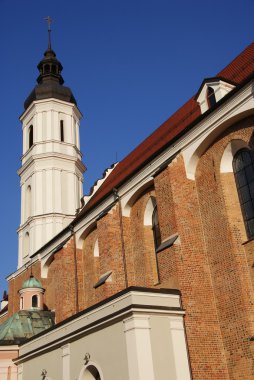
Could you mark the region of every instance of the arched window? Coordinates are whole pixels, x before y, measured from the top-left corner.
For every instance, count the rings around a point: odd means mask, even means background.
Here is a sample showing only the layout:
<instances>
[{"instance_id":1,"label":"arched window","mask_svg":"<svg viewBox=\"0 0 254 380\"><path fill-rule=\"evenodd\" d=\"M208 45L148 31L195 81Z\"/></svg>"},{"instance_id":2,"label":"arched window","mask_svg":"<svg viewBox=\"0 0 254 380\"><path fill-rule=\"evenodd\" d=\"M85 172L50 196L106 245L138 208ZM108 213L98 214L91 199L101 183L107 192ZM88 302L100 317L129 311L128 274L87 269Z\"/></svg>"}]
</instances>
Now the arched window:
<instances>
[{"instance_id":1,"label":"arched window","mask_svg":"<svg viewBox=\"0 0 254 380\"><path fill-rule=\"evenodd\" d=\"M50 67L47 63L44 68L44 72L45 74L50 73Z\"/></svg>"},{"instance_id":2,"label":"arched window","mask_svg":"<svg viewBox=\"0 0 254 380\"><path fill-rule=\"evenodd\" d=\"M20 310L23 310L24 308L24 300L22 296L20 299Z\"/></svg>"},{"instance_id":3,"label":"arched window","mask_svg":"<svg viewBox=\"0 0 254 380\"><path fill-rule=\"evenodd\" d=\"M254 238L254 162L252 154L250 150L245 148L238 151L235 155L233 161L233 168L241 207L244 221L248 238Z\"/></svg>"},{"instance_id":4,"label":"arched window","mask_svg":"<svg viewBox=\"0 0 254 380\"><path fill-rule=\"evenodd\" d=\"M33 144L33 125L30 125L29 130L29 148L31 148Z\"/></svg>"},{"instance_id":5,"label":"arched window","mask_svg":"<svg viewBox=\"0 0 254 380\"><path fill-rule=\"evenodd\" d=\"M158 217L157 205L156 205L153 211L152 218L152 227L154 240L155 248L156 249L160 246L161 242L161 237L159 224Z\"/></svg>"},{"instance_id":6,"label":"arched window","mask_svg":"<svg viewBox=\"0 0 254 380\"><path fill-rule=\"evenodd\" d=\"M26 232L24 238L23 253L23 257L25 257L29 255L30 245L29 237L29 233L27 232Z\"/></svg>"},{"instance_id":7,"label":"arched window","mask_svg":"<svg viewBox=\"0 0 254 380\"><path fill-rule=\"evenodd\" d=\"M159 223L158 218L158 214L156 200L154 196L150 197L147 203L144 215L144 226L148 225L152 227L154 244L155 246L155 250L160 246L161 242L161 237Z\"/></svg>"},{"instance_id":8,"label":"arched window","mask_svg":"<svg viewBox=\"0 0 254 380\"><path fill-rule=\"evenodd\" d=\"M37 295L33 295L32 298L32 307L34 308L38 307L38 296Z\"/></svg>"},{"instance_id":9,"label":"arched window","mask_svg":"<svg viewBox=\"0 0 254 380\"><path fill-rule=\"evenodd\" d=\"M26 190L26 202L25 206L26 212L26 218L29 218L31 215L31 186L29 185Z\"/></svg>"},{"instance_id":10,"label":"arched window","mask_svg":"<svg viewBox=\"0 0 254 380\"><path fill-rule=\"evenodd\" d=\"M97 368L93 365L88 365L83 373L83 374L84 375L80 376L80 380L101 380L101 377L99 372Z\"/></svg>"},{"instance_id":11,"label":"arched window","mask_svg":"<svg viewBox=\"0 0 254 380\"><path fill-rule=\"evenodd\" d=\"M64 121L62 120L60 120L60 138L61 142L64 142Z\"/></svg>"},{"instance_id":12,"label":"arched window","mask_svg":"<svg viewBox=\"0 0 254 380\"><path fill-rule=\"evenodd\" d=\"M211 87L207 87L207 101L209 108L213 107L216 103L216 99L214 91L215 90Z\"/></svg>"}]
</instances>

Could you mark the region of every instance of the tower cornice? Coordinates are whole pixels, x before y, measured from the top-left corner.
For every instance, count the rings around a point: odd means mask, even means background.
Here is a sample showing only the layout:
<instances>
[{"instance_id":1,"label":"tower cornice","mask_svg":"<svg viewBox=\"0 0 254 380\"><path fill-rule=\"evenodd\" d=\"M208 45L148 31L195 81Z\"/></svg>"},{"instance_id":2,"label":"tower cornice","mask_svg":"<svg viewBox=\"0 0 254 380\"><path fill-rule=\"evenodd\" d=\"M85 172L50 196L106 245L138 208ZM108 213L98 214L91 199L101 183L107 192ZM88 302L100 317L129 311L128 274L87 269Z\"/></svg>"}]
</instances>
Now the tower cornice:
<instances>
[{"instance_id":1,"label":"tower cornice","mask_svg":"<svg viewBox=\"0 0 254 380\"><path fill-rule=\"evenodd\" d=\"M54 110L53 102L54 103L58 103L59 105L68 106L72 109L73 109L75 116L80 120L83 116L83 115L79 109L76 104L68 102L55 98L50 98L41 100L33 101L27 109L20 115L19 119L22 123L27 116L28 118L29 113L32 112L33 108L35 108L38 104L40 107L40 105L46 108L51 102L52 106L52 110ZM49 107L48 110L50 110Z\"/></svg>"}]
</instances>

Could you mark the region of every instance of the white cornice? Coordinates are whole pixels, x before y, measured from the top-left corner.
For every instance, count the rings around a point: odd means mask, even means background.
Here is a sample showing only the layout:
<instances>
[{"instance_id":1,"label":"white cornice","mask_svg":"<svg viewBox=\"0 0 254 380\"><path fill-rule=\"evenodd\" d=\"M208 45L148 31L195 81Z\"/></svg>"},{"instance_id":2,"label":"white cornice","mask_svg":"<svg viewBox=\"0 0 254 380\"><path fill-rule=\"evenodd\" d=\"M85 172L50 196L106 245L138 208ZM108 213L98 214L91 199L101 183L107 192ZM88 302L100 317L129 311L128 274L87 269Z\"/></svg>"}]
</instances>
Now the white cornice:
<instances>
[{"instance_id":1,"label":"white cornice","mask_svg":"<svg viewBox=\"0 0 254 380\"><path fill-rule=\"evenodd\" d=\"M78 119L80 119L84 116L82 114L76 105L73 103L66 102L55 98L47 98L49 99L44 99L36 101L33 101L29 107L21 114L20 118L19 118L21 122L28 116L30 112L32 112L36 105L47 105L48 108L52 103L52 110L54 110L53 105L53 104L57 103L60 105L68 106L73 109L74 112Z\"/></svg>"},{"instance_id":2,"label":"white cornice","mask_svg":"<svg viewBox=\"0 0 254 380\"><path fill-rule=\"evenodd\" d=\"M39 160L47 158L56 158L60 159L65 160L68 162L73 161L71 162L75 162L80 171L85 171L86 169L85 165L82 162L79 158L70 155L59 153L55 153L49 152L51 153L42 153L35 155L32 156L18 169L17 173L20 177L36 160ZM55 168L58 169L60 168Z\"/></svg>"},{"instance_id":3,"label":"white cornice","mask_svg":"<svg viewBox=\"0 0 254 380\"><path fill-rule=\"evenodd\" d=\"M107 301L101 305L93 308L92 310L85 312L78 316L48 332L37 338L35 337L33 340L22 345L20 349L20 359L15 360L15 364L19 364L30 359L32 355L41 355L44 351L53 350L59 346L64 344L71 339L78 339L84 332L91 333L94 329L103 328L110 323L114 323L120 318L124 318L130 313L146 315L156 314L163 315L177 315L181 318L184 314L180 304L180 295L176 294L154 292L134 290L130 290L123 294L120 294L111 300Z\"/></svg>"}]
</instances>

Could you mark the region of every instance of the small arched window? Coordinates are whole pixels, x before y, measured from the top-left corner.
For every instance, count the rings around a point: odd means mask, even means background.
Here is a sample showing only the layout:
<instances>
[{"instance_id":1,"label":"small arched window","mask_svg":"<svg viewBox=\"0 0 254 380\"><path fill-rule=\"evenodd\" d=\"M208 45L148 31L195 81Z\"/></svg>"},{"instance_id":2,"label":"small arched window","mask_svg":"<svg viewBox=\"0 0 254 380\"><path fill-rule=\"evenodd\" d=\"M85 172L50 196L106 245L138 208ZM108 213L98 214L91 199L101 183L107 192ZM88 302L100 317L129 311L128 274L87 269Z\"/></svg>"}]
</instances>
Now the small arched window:
<instances>
[{"instance_id":1,"label":"small arched window","mask_svg":"<svg viewBox=\"0 0 254 380\"><path fill-rule=\"evenodd\" d=\"M241 207L244 221L248 238L254 238L254 161L253 156L250 150L245 148L238 151L235 155L233 159L233 169Z\"/></svg>"},{"instance_id":2,"label":"small arched window","mask_svg":"<svg viewBox=\"0 0 254 380\"><path fill-rule=\"evenodd\" d=\"M33 295L32 298L32 307L34 308L38 307L38 296L37 295Z\"/></svg>"},{"instance_id":3,"label":"small arched window","mask_svg":"<svg viewBox=\"0 0 254 380\"><path fill-rule=\"evenodd\" d=\"M213 107L216 103L216 99L214 89L211 87L207 87L207 100L208 106L209 108Z\"/></svg>"},{"instance_id":4,"label":"small arched window","mask_svg":"<svg viewBox=\"0 0 254 380\"><path fill-rule=\"evenodd\" d=\"M153 236L154 240L155 248L156 249L160 246L161 242L160 226L159 225L158 216L157 205L156 205L153 211L152 218L152 224Z\"/></svg>"},{"instance_id":5,"label":"small arched window","mask_svg":"<svg viewBox=\"0 0 254 380\"><path fill-rule=\"evenodd\" d=\"M23 249L24 249L23 253L23 257L25 257L29 255L30 247L30 243L29 234L30 233L26 232L24 238L24 244Z\"/></svg>"},{"instance_id":6,"label":"small arched window","mask_svg":"<svg viewBox=\"0 0 254 380\"><path fill-rule=\"evenodd\" d=\"M31 215L31 186L29 185L26 190L26 206L25 204L26 208L26 218L29 218Z\"/></svg>"},{"instance_id":7,"label":"small arched window","mask_svg":"<svg viewBox=\"0 0 254 380\"><path fill-rule=\"evenodd\" d=\"M61 142L64 142L64 121L62 120L60 120L60 138Z\"/></svg>"},{"instance_id":8,"label":"small arched window","mask_svg":"<svg viewBox=\"0 0 254 380\"><path fill-rule=\"evenodd\" d=\"M20 299L20 310L23 310L24 308L24 299L22 296Z\"/></svg>"},{"instance_id":9,"label":"small arched window","mask_svg":"<svg viewBox=\"0 0 254 380\"><path fill-rule=\"evenodd\" d=\"M47 63L44 68L44 72L45 74L50 73L50 67Z\"/></svg>"},{"instance_id":10,"label":"small arched window","mask_svg":"<svg viewBox=\"0 0 254 380\"><path fill-rule=\"evenodd\" d=\"M29 130L29 148L31 148L33 144L33 125L30 125Z\"/></svg>"}]
</instances>

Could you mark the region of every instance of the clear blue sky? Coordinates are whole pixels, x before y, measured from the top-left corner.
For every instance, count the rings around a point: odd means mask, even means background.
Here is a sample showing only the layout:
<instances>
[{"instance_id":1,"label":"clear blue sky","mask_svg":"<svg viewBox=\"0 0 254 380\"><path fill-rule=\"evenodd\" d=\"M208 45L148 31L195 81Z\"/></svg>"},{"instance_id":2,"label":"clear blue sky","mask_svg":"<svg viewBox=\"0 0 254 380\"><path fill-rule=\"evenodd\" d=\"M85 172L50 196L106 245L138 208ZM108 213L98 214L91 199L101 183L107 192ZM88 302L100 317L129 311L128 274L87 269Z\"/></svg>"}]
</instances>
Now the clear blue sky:
<instances>
[{"instance_id":1,"label":"clear blue sky","mask_svg":"<svg viewBox=\"0 0 254 380\"><path fill-rule=\"evenodd\" d=\"M20 198L19 179L16 172L20 165L22 141L21 136L21 126L18 118L23 111L23 102L34 86L38 73L36 67L47 47L47 27L43 18L49 15L53 18L52 31L53 48L64 67L63 74L66 85L71 87L84 116L81 126L81 148L87 171L85 175L85 194L96 179L101 177L102 172L117 159L121 159L165 120L197 91L203 79L215 75L253 40L254 0L215 0L211 1L197 0L66 0L0 0L1 76L1 124L0 157L1 162L0 211L1 264L0 269L0 297L7 286L4 278L17 268L17 237L16 230L20 222Z\"/></svg>"}]
</instances>

